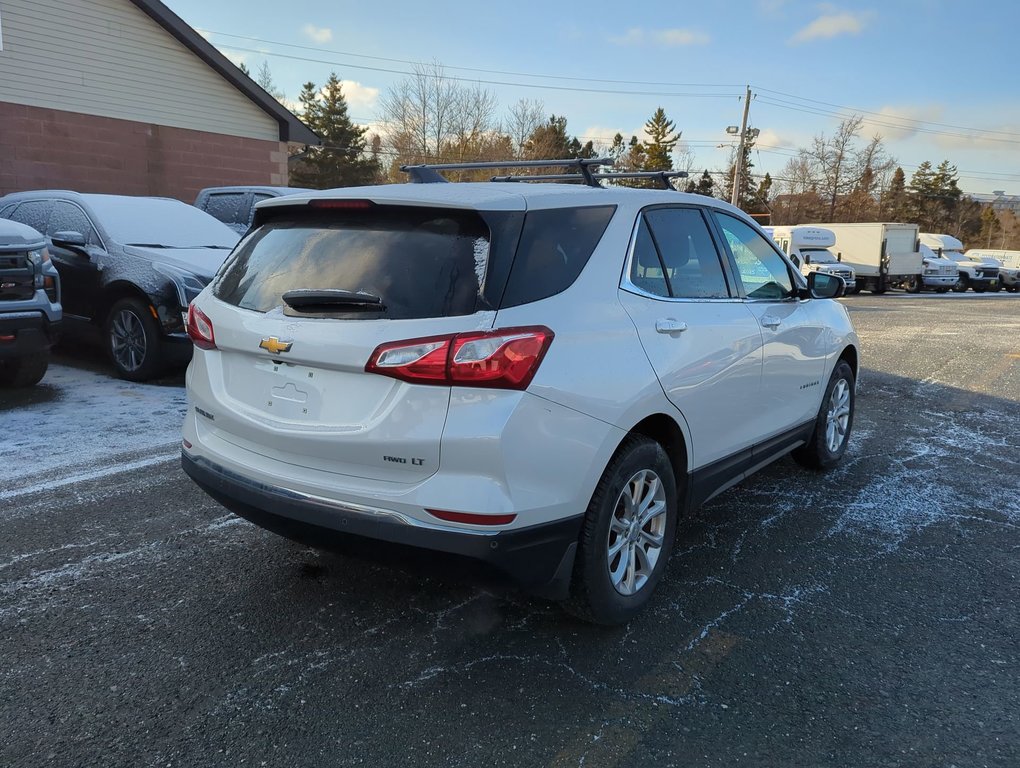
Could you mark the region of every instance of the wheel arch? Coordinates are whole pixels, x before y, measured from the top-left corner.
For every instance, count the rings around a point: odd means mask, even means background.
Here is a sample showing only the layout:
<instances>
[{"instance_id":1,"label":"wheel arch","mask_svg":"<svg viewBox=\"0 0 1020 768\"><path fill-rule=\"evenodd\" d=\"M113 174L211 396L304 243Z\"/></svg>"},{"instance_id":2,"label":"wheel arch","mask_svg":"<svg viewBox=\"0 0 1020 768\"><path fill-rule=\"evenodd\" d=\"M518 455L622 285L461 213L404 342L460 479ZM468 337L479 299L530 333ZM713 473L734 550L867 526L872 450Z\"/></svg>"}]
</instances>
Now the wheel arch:
<instances>
[{"instance_id":1,"label":"wheel arch","mask_svg":"<svg viewBox=\"0 0 1020 768\"><path fill-rule=\"evenodd\" d=\"M681 499L686 499L689 476L690 456L687 438L679 423L672 417L664 413L656 413L646 417L633 426L628 433L642 435L660 444L665 451L673 469L678 491Z\"/></svg>"},{"instance_id":2,"label":"wheel arch","mask_svg":"<svg viewBox=\"0 0 1020 768\"><path fill-rule=\"evenodd\" d=\"M150 308L154 306L152 299L147 293L135 284L126 280L117 280L104 287L93 321L97 325L101 326L105 323L110 311L119 300L131 298L137 299Z\"/></svg>"},{"instance_id":3,"label":"wheel arch","mask_svg":"<svg viewBox=\"0 0 1020 768\"><path fill-rule=\"evenodd\" d=\"M855 382L859 377L859 353L855 346L851 344L846 347L839 356L838 360L844 360L851 366Z\"/></svg>"}]
</instances>

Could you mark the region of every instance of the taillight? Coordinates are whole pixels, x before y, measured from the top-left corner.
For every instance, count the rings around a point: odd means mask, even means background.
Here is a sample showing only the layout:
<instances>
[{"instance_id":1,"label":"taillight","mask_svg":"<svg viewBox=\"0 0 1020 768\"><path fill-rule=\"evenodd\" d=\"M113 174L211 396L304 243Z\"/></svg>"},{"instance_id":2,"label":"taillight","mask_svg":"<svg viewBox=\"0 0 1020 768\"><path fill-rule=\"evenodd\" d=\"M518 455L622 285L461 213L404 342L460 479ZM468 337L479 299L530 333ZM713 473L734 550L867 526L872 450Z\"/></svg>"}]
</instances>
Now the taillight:
<instances>
[{"instance_id":1,"label":"taillight","mask_svg":"<svg viewBox=\"0 0 1020 768\"><path fill-rule=\"evenodd\" d=\"M207 350L216 349L213 325L209 317L192 303L188 306L187 329L188 335L196 347Z\"/></svg>"},{"instance_id":2,"label":"taillight","mask_svg":"<svg viewBox=\"0 0 1020 768\"><path fill-rule=\"evenodd\" d=\"M523 390L530 384L554 337L553 331L545 327L536 326L463 333L386 343L376 348L365 367L366 371L413 383L483 387Z\"/></svg>"}]
</instances>

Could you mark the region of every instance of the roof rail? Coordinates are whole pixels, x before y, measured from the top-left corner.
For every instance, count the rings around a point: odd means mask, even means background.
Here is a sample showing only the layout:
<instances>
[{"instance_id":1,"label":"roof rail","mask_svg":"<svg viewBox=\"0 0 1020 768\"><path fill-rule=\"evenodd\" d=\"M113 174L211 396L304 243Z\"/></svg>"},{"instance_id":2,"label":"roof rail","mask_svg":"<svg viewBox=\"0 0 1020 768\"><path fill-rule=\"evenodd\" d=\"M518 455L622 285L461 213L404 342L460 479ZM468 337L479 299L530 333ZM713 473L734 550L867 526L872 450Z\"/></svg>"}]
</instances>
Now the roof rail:
<instances>
[{"instance_id":1,"label":"roof rail","mask_svg":"<svg viewBox=\"0 0 1020 768\"><path fill-rule=\"evenodd\" d=\"M592 166L613 165L613 158L570 158L572 159L508 161L405 165L400 166L400 170L409 174L413 183L439 183L448 181L439 172L445 170L466 170L512 168L541 168L576 167L587 186L601 187L591 170ZM564 174L569 177L577 174Z\"/></svg>"},{"instance_id":2,"label":"roof rail","mask_svg":"<svg viewBox=\"0 0 1020 768\"><path fill-rule=\"evenodd\" d=\"M596 180L643 179L655 179L660 181L664 189L679 191L668 181L673 178L685 178L690 175L684 171L636 171L634 172L619 172L595 173L591 176ZM541 175L517 175L495 176L490 179L494 182L517 182L537 180L546 181L573 181L578 179L577 174L543 174Z\"/></svg>"}]
</instances>

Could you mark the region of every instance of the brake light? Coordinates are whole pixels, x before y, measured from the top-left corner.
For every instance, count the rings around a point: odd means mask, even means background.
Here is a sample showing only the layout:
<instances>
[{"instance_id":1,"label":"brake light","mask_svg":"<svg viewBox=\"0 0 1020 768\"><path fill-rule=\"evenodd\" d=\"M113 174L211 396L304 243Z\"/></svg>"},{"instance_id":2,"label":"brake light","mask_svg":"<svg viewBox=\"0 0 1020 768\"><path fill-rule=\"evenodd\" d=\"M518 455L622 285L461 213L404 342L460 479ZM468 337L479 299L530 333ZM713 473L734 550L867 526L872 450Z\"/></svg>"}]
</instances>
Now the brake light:
<instances>
[{"instance_id":1,"label":"brake light","mask_svg":"<svg viewBox=\"0 0 1020 768\"><path fill-rule=\"evenodd\" d=\"M213 325L209 317L192 303L188 307L187 328L188 335L196 347L207 350L216 349Z\"/></svg>"},{"instance_id":2,"label":"brake light","mask_svg":"<svg viewBox=\"0 0 1020 768\"><path fill-rule=\"evenodd\" d=\"M413 383L455 386L468 386L523 390L530 384L554 337L553 331L545 327L535 326L446 335L386 343L376 348L365 367L366 371Z\"/></svg>"},{"instance_id":3,"label":"brake light","mask_svg":"<svg viewBox=\"0 0 1020 768\"><path fill-rule=\"evenodd\" d=\"M317 198L309 201L308 206L312 208L329 209L365 210L375 206L374 202L367 200L343 199L325 199Z\"/></svg>"}]
</instances>

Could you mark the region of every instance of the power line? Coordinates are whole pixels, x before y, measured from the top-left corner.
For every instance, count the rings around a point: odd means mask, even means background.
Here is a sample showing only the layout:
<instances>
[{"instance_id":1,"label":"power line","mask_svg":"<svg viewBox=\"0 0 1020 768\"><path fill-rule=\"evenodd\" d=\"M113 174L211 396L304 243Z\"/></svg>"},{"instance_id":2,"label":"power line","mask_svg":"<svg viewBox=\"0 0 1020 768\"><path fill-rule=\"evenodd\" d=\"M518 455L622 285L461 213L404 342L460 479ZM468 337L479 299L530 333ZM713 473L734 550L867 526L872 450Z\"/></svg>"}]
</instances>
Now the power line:
<instances>
[{"instance_id":1,"label":"power line","mask_svg":"<svg viewBox=\"0 0 1020 768\"><path fill-rule=\"evenodd\" d=\"M732 88L742 87L738 84L724 83L685 83L627 80L596 78L521 72L439 64L442 68L462 71L509 76L597 83L608 83L622 85L637 85L657 87ZM353 57L419 66L433 66L431 62L385 57L290 43L210 30L202 30L206 33L267 44ZM269 52L256 51L267 56ZM249 50L238 47L237 50Z\"/></svg>"},{"instance_id":2,"label":"power line","mask_svg":"<svg viewBox=\"0 0 1020 768\"><path fill-rule=\"evenodd\" d=\"M688 93L587 88L529 83L517 83L506 81L489 80L443 75L446 79L454 81L511 87L587 93L641 96L655 96L677 98L734 98L738 95L731 93ZM253 49L231 45L231 49L260 55L334 66L410 76L415 73L407 71L342 62Z\"/></svg>"}]
</instances>

